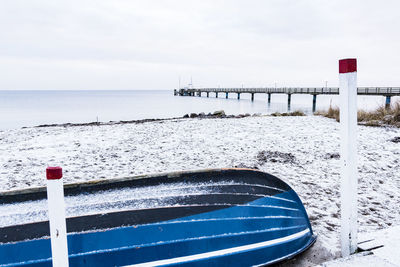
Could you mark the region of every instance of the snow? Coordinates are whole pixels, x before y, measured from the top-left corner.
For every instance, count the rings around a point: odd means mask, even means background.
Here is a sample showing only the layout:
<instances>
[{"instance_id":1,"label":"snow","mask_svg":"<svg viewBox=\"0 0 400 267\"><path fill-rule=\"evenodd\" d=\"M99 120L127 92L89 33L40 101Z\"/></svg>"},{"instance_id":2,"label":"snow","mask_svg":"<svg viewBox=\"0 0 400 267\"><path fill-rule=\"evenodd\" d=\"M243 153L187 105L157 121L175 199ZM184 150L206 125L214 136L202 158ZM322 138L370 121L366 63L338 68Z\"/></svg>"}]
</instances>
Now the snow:
<instances>
[{"instance_id":1,"label":"snow","mask_svg":"<svg viewBox=\"0 0 400 267\"><path fill-rule=\"evenodd\" d=\"M400 225L373 232L364 233L359 237L360 242L364 242L364 244L371 243L375 246L371 247L371 248L374 255L391 263L394 264L400 265L400 255L398 252L400 249Z\"/></svg>"},{"instance_id":2,"label":"snow","mask_svg":"<svg viewBox=\"0 0 400 267\"><path fill-rule=\"evenodd\" d=\"M235 167L256 167L263 171L273 174L289 183L302 199L310 218L314 230L319 236L316 246L326 259L340 256L339 240L340 208L340 163L337 155L340 146L339 125L336 121L316 116L294 117L270 117L266 116L235 119L186 119L138 124L130 124L98 126L32 128L0 131L0 187L1 191L45 185L45 166L62 166L64 170L64 179L66 183L87 180L129 176L151 173L208 168ZM379 128L358 126L358 166L359 174L358 193L359 231L363 232L376 230L400 224L400 215L398 211L400 180L400 144L389 141L400 134L400 128ZM265 158L261 155L273 155Z\"/></svg>"},{"instance_id":3,"label":"snow","mask_svg":"<svg viewBox=\"0 0 400 267\"><path fill-rule=\"evenodd\" d=\"M378 257L371 253L361 253L346 258L342 258L337 260L324 263L319 266L324 267L394 267L399 266L393 264L389 262L384 259Z\"/></svg>"},{"instance_id":4,"label":"snow","mask_svg":"<svg viewBox=\"0 0 400 267\"><path fill-rule=\"evenodd\" d=\"M209 183L174 183L133 188L125 188L102 191L94 193L86 193L65 197L66 216L70 217L118 211L138 209L177 206L176 199L196 195L211 193L217 193L222 190L217 186L228 185L235 185L239 184L232 181L220 181ZM47 199L42 200L28 201L0 205L0 227L48 220L48 212Z\"/></svg>"},{"instance_id":5,"label":"snow","mask_svg":"<svg viewBox=\"0 0 400 267\"><path fill-rule=\"evenodd\" d=\"M378 266L400 266L400 256L398 252L400 248L400 226L395 226L373 232L362 233L359 238L359 248L367 251L355 254L349 257L339 259L323 263L320 265L326 267L347 266L373 267Z\"/></svg>"}]
</instances>

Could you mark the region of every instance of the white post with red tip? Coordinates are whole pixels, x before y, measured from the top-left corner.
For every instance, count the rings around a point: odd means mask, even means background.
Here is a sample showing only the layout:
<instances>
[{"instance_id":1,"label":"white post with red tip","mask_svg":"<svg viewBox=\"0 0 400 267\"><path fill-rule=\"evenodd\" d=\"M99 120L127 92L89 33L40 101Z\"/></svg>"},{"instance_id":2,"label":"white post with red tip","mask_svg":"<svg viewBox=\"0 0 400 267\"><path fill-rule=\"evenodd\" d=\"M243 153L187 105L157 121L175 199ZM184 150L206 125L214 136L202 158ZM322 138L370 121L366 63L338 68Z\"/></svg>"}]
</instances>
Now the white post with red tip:
<instances>
[{"instance_id":1,"label":"white post with red tip","mask_svg":"<svg viewBox=\"0 0 400 267\"><path fill-rule=\"evenodd\" d=\"M339 61L339 77L340 87L339 91L340 107L341 156L341 245L342 256L346 257L356 252L357 246L357 185L358 181L357 172L357 64L356 59L343 59Z\"/></svg>"},{"instance_id":2,"label":"white post with red tip","mask_svg":"<svg viewBox=\"0 0 400 267\"><path fill-rule=\"evenodd\" d=\"M52 261L53 267L61 267L68 266L68 251L66 229L66 220L65 215L64 196L62 176L62 167L49 167L46 169L47 183L47 194L49 213L50 235L51 239Z\"/></svg>"}]
</instances>

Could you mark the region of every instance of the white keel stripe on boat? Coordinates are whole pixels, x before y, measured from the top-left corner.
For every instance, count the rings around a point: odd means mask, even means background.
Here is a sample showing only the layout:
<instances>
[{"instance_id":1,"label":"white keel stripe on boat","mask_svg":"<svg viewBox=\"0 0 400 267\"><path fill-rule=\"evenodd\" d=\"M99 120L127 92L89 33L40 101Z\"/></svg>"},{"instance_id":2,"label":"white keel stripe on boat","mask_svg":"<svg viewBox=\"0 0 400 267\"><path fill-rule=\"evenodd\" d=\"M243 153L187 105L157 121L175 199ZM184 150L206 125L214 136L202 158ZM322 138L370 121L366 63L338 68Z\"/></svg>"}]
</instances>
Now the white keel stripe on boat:
<instances>
[{"instance_id":1,"label":"white keel stripe on boat","mask_svg":"<svg viewBox=\"0 0 400 267\"><path fill-rule=\"evenodd\" d=\"M130 265L127 265L133 267L146 266L158 266L170 264L187 262L197 260L214 257L221 256L228 254L237 253L245 251L269 246L296 239L308 234L310 231L308 228L302 231L288 236L276 239L243 246L236 247L209 252L187 256L185 256L169 259L155 261L142 263L138 264Z\"/></svg>"}]
</instances>

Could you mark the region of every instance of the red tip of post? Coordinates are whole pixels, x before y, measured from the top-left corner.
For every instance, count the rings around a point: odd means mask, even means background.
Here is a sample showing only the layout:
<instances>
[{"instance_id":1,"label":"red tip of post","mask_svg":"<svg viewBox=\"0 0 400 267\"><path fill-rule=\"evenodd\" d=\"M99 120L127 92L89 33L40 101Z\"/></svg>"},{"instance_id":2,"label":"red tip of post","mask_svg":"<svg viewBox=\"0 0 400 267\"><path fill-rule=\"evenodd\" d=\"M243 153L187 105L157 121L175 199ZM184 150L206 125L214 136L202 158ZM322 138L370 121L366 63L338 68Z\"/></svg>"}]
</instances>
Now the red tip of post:
<instances>
[{"instance_id":1,"label":"red tip of post","mask_svg":"<svg viewBox=\"0 0 400 267\"><path fill-rule=\"evenodd\" d=\"M357 60L354 58L350 58L348 59L343 59L339 60L339 73L343 73L356 72L357 70Z\"/></svg>"},{"instance_id":2,"label":"red tip of post","mask_svg":"<svg viewBox=\"0 0 400 267\"><path fill-rule=\"evenodd\" d=\"M48 180L52 180L61 179L62 177L62 168L60 167L47 167L46 170L46 175Z\"/></svg>"}]
</instances>

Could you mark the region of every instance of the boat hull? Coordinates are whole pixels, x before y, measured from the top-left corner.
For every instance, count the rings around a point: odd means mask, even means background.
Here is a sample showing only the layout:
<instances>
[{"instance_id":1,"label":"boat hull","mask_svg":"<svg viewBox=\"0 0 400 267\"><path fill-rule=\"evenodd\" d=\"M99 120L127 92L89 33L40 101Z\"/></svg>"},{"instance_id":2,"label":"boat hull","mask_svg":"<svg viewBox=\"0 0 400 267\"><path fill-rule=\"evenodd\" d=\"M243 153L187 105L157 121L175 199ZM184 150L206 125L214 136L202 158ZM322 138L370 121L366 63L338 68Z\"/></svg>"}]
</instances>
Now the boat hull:
<instances>
[{"instance_id":1,"label":"boat hull","mask_svg":"<svg viewBox=\"0 0 400 267\"><path fill-rule=\"evenodd\" d=\"M305 209L296 193L283 181L271 175L258 171L238 169L222 169L155 176L127 180L119 186L143 186L149 184L182 182L189 184L195 181L201 181L209 183L208 187L216 187L206 192L168 199L169 206L155 207L147 209L129 210L67 218L69 259L71 266L103 266L140 265L152 266L179 265L243 266L272 264L292 257L300 253L312 245L316 238L312 231ZM37 222L21 225L16 225L0 228L0 265L17 266L51 266L51 256L50 241L48 237L48 222ZM66 190L66 194L103 190L103 185L96 189L96 185L80 187L80 190ZM23 201L37 197L31 194L23 197ZM216 181L230 181L213 186ZM116 186L110 183L107 187Z\"/></svg>"}]
</instances>

